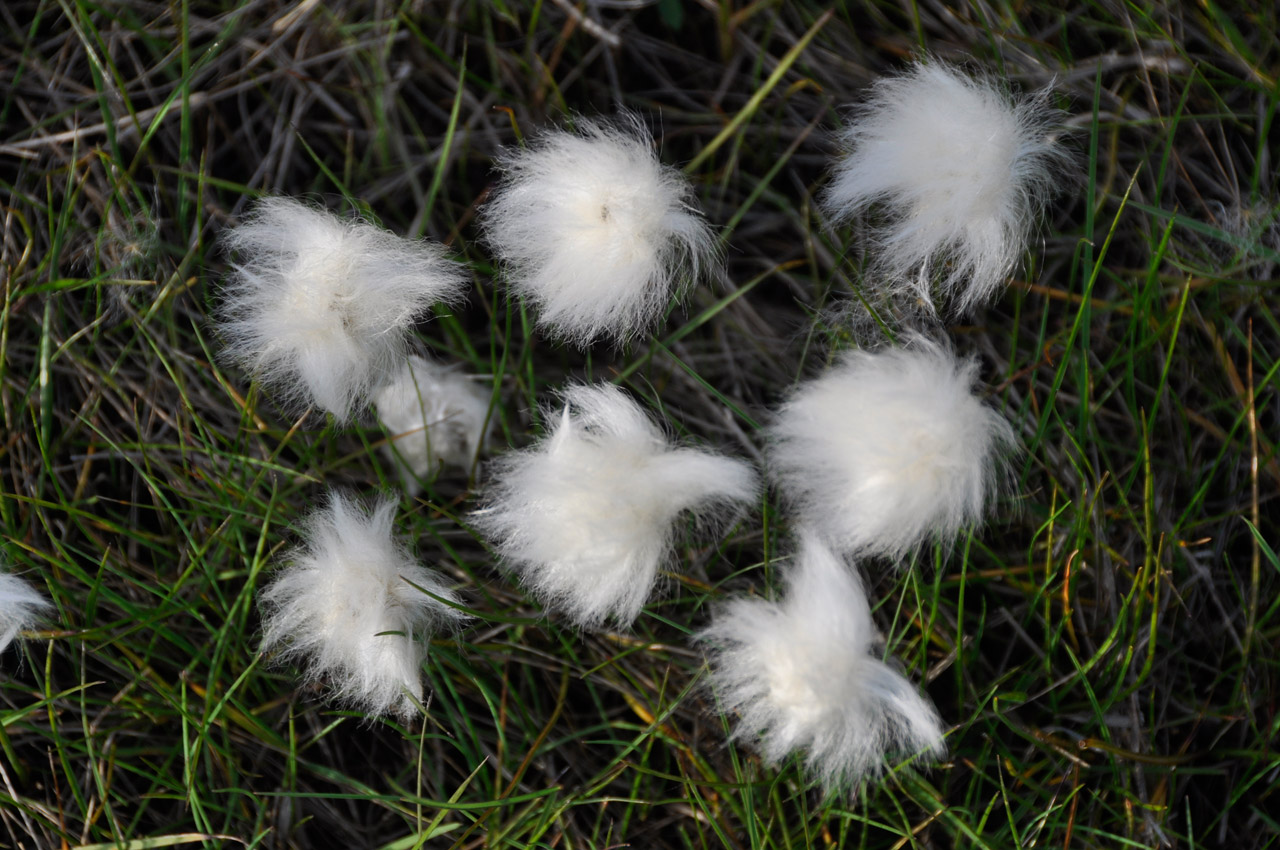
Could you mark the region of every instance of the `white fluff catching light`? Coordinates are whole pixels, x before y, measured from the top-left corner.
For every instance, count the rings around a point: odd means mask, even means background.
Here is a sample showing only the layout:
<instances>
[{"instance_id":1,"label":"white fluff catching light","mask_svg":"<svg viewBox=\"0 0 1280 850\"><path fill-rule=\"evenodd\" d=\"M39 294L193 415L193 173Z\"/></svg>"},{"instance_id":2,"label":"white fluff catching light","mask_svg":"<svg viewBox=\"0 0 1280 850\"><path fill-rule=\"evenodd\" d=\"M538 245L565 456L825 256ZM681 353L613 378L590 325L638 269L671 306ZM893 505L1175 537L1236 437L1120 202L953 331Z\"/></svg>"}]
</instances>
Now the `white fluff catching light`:
<instances>
[{"instance_id":1,"label":"white fluff catching light","mask_svg":"<svg viewBox=\"0 0 1280 850\"><path fill-rule=\"evenodd\" d=\"M422 480L431 478L445 465L469 469L486 439L492 420L489 414L491 390L454 369L450 369L415 355L410 357L393 380L379 389L373 398L377 415L390 437L385 449L387 456L399 469L404 486L411 495L420 490Z\"/></svg>"},{"instance_id":2,"label":"white fluff catching light","mask_svg":"<svg viewBox=\"0 0 1280 850\"><path fill-rule=\"evenodd\" d=\"M496 460L486 506L471 515L476 528L493 542L504 562L541 601L564 612L579 626L595 627L611 616L622 626L634 621L650 595L661 566L670 559L677 517L687 511L703 516L753 499L757 491L756 475L746 463L698 449L674 446L640 406L615 385L574 386L564 391L563 413L546 412L552 431L538 444Z\"/></svg>"},{"instance_id":3,"label":"white fluff catching light","mask_svg":"<svg viewBox=\"0 0 1280 850\"><path fill-rule=\"evenodd\" d=\"M7 648L20 632L33 626L40 610L49 607L50 603L34 588L18 576L8 572L0 572L0 652Z\"/></svg>"},{"instance_id":4,"label":"white fluff catching light","mask_svg":"<svg viewBox=\"0 0 1280 850\"><path fill-rule=\"evenodd\" d=\"M225 244L238 258L216 315L218 325L227 344L223 356L273 388L292 409L315 405L345 422L404 362L412 326L436 303L457 301L465 281L460 266L446 258L443 246L404 239L364 221L344 219L291 198L275 197L259 201L248 218L225 237Z\"/></svg>"},{"instance_id":5,"label":"white fluff catching light","mask_svg":"<svg viewBox=\"0 0 1280 850\"><path fill-rule=\"evenodd\" d=\"M1070 155L1054 137L1061 115L1048 105L1048 90L1021 99L1010 94L1005 86L985 76L973 76L935 59L876 82L841 134L847 156L837 165L823 204L836 219L847 219L882 201L886 220L870 234L878 252L872 268L895 291L912 292L928 306L932 279L939 279L943 297L960 313L996 297L1026 249L1032 227L1070 162Z\"/></svg>"},{"instance_id":6,"label":"white fluff catching light","mask_svg":"<svg viewBox=\"0 0 1280 850\"><path fill-rule=\"evenodd\" d=\"M1007 457L1016 440L1011 426L998 411L984 404L974 393L977 360L958 360L947 347L916 337L905 348L849 352L825 374L802 385L778 413L771 427L771 472L784 498L799 514L801 520L847 553L901 557L931 538L944 544L952 540L965 528L979 523L1004 479Z\"/></svg>"},{"instance_id":7,"label":"white fluff catching light","mask_svg":"<svg viewBox=\"0 0 1280 850\"><path fill-rule=\"evenodd\" d=\"M723 710L739 714L733 737L750 743L771 766L794 753L801 753L807 767L829 789L845 788L882 773L889 755L942 757L945 753L940 719L930 702L906 679L872 653L876 632L867 599L857 576L813 535L803 535L797 561L788 570L785 595L779 602L749 597L731 601L698 637L709 646L711 686Z\"/></svg>"},{"instance_id":8,"label":"white fluff catching light","mask_svg":"<svg viewBox=\"0 0 1280 850\"><path fill-rule=\"evenodd\" d=\"M380 500L368 510L337 492L330 492L328 504L309 515L303 527L304 545L289 552L271 584L259 595L264 625L263 650L279 650L281 660L301 660L309 680L326 682L336 699L375 715L393 713L408 719L422 695L421 666L426 654L424 639L439 628L452 626L466 617L440 599L457 604L458 598L435 573L417 563L406 548L391 536L396 503L393 499Z\"/></svg>"},{"instance_id":9,"label":"white fluff catching light","mask_svg":"<svg viewBox=\"0 0 1280 850\"><path fill-rule=\"evenodd\" d=\"M504 265L509 288L538 307L540 325L557 336L583 345L603 335L624 341L653 327L672 295L714 261L717 247L710 228L696 208L692 186L681 172L659 161L650 135L636 116L625 113L617 122L578 119L576 133L550 129L529 142L528 148L507 151L497 162L504 175L480 215L487 241Z\"/></svg>"}]
</instances>

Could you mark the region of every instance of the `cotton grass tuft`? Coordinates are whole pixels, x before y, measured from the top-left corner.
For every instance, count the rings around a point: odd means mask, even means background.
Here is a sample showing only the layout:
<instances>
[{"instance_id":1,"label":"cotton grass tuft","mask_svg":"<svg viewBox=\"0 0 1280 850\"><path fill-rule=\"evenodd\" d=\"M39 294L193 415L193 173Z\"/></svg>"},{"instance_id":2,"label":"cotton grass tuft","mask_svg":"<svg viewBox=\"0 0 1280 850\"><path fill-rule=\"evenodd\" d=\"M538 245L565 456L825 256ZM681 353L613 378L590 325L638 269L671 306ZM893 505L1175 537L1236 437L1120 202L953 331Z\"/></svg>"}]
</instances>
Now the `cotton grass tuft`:
<instances>
[{"instance_id":1,"label":"cotton grass tuft","mask_svg":"<svg viewBox=\"0 0 1280 850\"><path fill-rule=\"evenodd\" d=\"M869 605L858 577L814 536L804 533L796 562L788 568L785 595L779 602L747 597L731 601L698 637L710 647L711 686L723 710L739 715L733 735L756 749L768 765L775 765L792 754L801 754L807 768L829 789L844 789L884 771L889 755L941 757L945 752L940 721L932 705L908 680L871 653L876 635Z\"/></svg>"},{"instance_id":2,"label":"cotton grass tuft","mask_svg":"<svg viewBox=\"0 0 1280 850\"><path fill-rule=\"evenodd\" d=\"M715 262L716 246L710 227L696 208L692 184L679 170L660 163L650 135L636 115L624 114L616 121L578 119L576 132L552 129L531 140L526 148L509 150L497 160L503 176L480 214L486 239L503 265L510 290L537 306L539 326L560 338L582 345L604 336L623 342L652 328L671 297Z\"/></svg>"},{"instance_id":3,"label":"cotton grass tuft","mask_svg":"<svg viewBox=\"0 0 1280 850\"><path fill-rule=\"evenodd\" d=\"M349 420L377 386L389 379L404 362L413 325L436 303L458 301L465 279L459 266L446 258L443 246L400 238L368 222L341 218L292 198L276 197L260 200L248 218L225 236L225 245L237 258L229 283L224 287L216 321L226 343L223 358L249 371L277 393L287 408L297 410L314 404L341 421Z\"/></svg>"},{"instance_id":4,"label":"cotton grass tuft","mask_svg":"<svg viewBox=\"0 0 1280 850\"><path fill-rule=\"evenodd\" d=\"M564 410L546 412L551 431L539 444L498 459L493 465L493 481L483 508L472 515L473 525L492 541L504 562L541 601L563 612L578 626L594 627L611 617L624 626L634 620L651 594L661 567L670 560L678 516L687 511L706 517L751 500L757 491L756 475L746 463L699 449L674 446L640 406L614 385L575 386L563 391Z\"/></svg>"},{"instance_id":5,"label":"cotton grass tuft","mask_svg":"<svg viewBox=\"0 0 1280 850\"><path fill-rule=\"evenodd\" d=\"M800 386L776 416L771 428L770 471L785 500L806 524L846 553L901 557L930 539L948 544L965 528L980 523L1004 479L1007 456L1015 444L1013 429L1000 413L974 395L978 366L975 360L958 360L948 347L917 337L904 348L848 352L827 373Z\"/></svg>"},{"instance_id":6,"label":"cotton grass tuft","mask_svg":"<svg viewBox=\"0 0 1280 850\"><path fill-rule=\"evenodd\" d=\"M448 368L415 355L410 357L395 378L375 393L374 402L378 418L391 436L384 451L400 472L405 489L412 495L420 490L422 480L432 478L444 465L469 469L486 439L492 423L489 410L492 390L454 369Z\"/></svg>"},{"instance_id":7,"label":"cotton grass tuft","mask_svg":"<svg viewBox=\"0 0 1280 850\"><path fill-rule=\"evenodd\" d=\"M29 629L33 626L41 609L50 607L50 603L34 588L20 577L7 571L0 571L0 651L3 652L21 631Z\"/></svg>"},{"instance_id":8,"label":"cotton grass tuft","mask_svg":"<svg viewBox=\"0 0 1280 850\"><path fill-rule=\"evenodd\" d=\"M375 715L393 713L408 719L422 696L421 665L426 655L425 639L438 630L458 624L465 617L440 599L457 604L458 596L432 571L420 565L391 533L397 502L382 498L368 509L338 492L330 492L328 504L312 513L303 524L303 544L283 557L284 565L260 596L264 627L263 651L279 650L281 660L297 660L304 666L306 679L326 684L336 700Z\"/></svg>"},{"instance_id":9,"label":"cotton grass tuft","mask_svg":"<svg viewBox=\"0 0 1280 850\"><path fill-rule=\"evenodd\" d=\"M836 220L850 219L881 203L884 220L869 232L875 253L870 277L883 281L892 294L909 295L932 306L931 287L936 277L943 297L958 314L996 298L1025 251L1033 227L1046 202L1066 178L1071 157L1055 136L1062 117L1048 104L1048 90L1021 97L1011 94L1004 84L984 75L975 76L933 59L876 82L843 131L840 138L847 155L838 163L822 204Z\"/></svg>"}]
</instances>

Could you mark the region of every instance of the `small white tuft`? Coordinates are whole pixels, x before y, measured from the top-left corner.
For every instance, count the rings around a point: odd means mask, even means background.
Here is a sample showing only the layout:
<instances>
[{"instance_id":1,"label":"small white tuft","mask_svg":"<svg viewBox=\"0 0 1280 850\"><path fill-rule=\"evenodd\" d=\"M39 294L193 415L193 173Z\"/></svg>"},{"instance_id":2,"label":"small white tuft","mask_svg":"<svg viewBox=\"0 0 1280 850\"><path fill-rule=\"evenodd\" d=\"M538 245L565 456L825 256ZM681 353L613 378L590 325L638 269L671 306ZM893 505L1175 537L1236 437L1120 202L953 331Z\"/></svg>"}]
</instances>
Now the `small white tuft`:
<instances>
[{"instance_id":1,"label":"small white tuft","mask_svg":"<svg viewBox=\"0 0 1280 850\"><path fill-rule=\"evenodd\" d=\"M412 355L394 379L375 394L374 402L378 417L390 436L384 451L399 470L405 489L412 495L420 490L422 480L432 478L444 464L468 469L486 440L492 421L489 415L491 391L462 373Z\"/></svg>"},{"instance_id":2,"label":"small white tuft","mask_svg":"<svg viewBox=\"0 0 1280 850\"><path fill-rule=\"evenodd\" d=\"M571 342L585 344L603 335L624 341L653 327L671 296L715 260L716 244L708 224L696 209L693 190L684 174L660 162L648 132L636 116L624 113L618 122L579 119L577 133L549 129L523 149L507 151L497 162L504 175L480 214L487 241L504 265L510 289L538 306L540 326Z\"/></svg>"},{"instance_id":3,"label":"small white tuft","mask_svg":"<svg viewBox=\"0 0 1280 850\"><path fill-rule=\"evenodd\" d=\"M6 572L0 572L0 652L7 648L20 631L30 629L36 621L39 610L50 606L49 602L32 586L16 575Z\"/></svg>"},{"instance_id":4,"label":"small white tuft","mask_svg":"<svg viewBox=\"0 0 1280 850\"><path fill-rule=\"evenodd\" d=\"M1000 84L985 76L973 77L943 62L915 63L903 73L878 80L841 134L847 157L837 165L822 204L837 219L849 218L882 201L887 218L871 235L879 251L871 273L883 277L891 290L910 293L930 305L930 282L937 275L944 298L960 313L996 297L1026 249L1032 227L1071 158L1053 136L1061 115L1048 105L1049 90L1016 99Z\"/></svg>"},{"instance_id":5,"label":"small white tuft","mask_svg":"<svg viewBox=\"0 0 1280 850\"><path fill-rule=\"evenodd\" d=\"M964 529L980 522L1004 475L1006 455L1015 442L1013 429L999 412L982 403L973 393L978 365L974 359L958 361L949 349L917 336L904 348L848 352L828 373L799 387L792 399L781 408L772 427L771 471L784 497L798 510L801 520L847 552L900 558L930 538L946 544Z\"/></svg>"},{"instance_id":6,"label":"small white tuft","mask_svg":"<svg viewBox=\"0 0 1280 850\"><path fill-rule=\"evenodd\" d=\"M1219 203L1212 203L1217 209L1211 220L1216 220L1224 238L1215 253L1218 261L1224 265L1243 270L1254 280L1274 280L1277 263L1280 263L1280 205L1261 201L1247 206L1238 204L1228 208Z\"/></svg>"},{"instance_id":7,"label":"small white tuft","mask_svg":"<svg viewBox=\"0 0 1280 850\"><path fill-rule=\"evenodd\" d=\"M563 392L565 407L560 415L547 410L552 432L534 447L498 458L486 506L472 515L476 528L493 542L505 563L541 601L564 611L577 625L595 627L611 616L624 626L634 620L650 596L660 567L671 557L676 519L685 510L704 515L717 508L750 501L757 491L756 475L746 463L698 449L673 447L656 424L618 386L574 386Z\"/></svg>"},{"instance_id":8,"label":"small white tuft","mask_svg":"<svg viewBox=\"0 0 1280 850\"><path fill-rule=\"evenodd\" d=\"M345 422L404 361L412 325L435 303L457 301L465 280L459 266L446 258L443 246L400 238L365 221L344 219L291 198L276 197L260 200L249 217L225 237L225 245L239 257L230 281L224 288L216 322L227 344L223 356L277 391L291 410L315 405Z\"/></svg>"},{"instance_id":9,"label":"small white tuft","mask_svg":"<svg viewBox=\"0 0 1280 850\"><path fill-rule=\"evenodd\" d=\"M391 536L396 503L392 498L378 501L368 513L361 505L333 491L326 506L309 515L303 528L304 544L285 555L285 564L259 598L264 622L263 650L280 649L282 658L303 660L309 681L326 681L335 698L378 716L391 712L407 719L422 696L421 665L426 655L425 638L438 628L453 625L465 616L432 596L457 604L458 596L433 572L417 563L406 548Z\"/></svg>"},{"instance_id":10,"label":"small white tuft","mask_svg":"<svg viewBox=\"0 0 1280 850\"><path fill-rule=\"evenodd\" d=\"M858 577L812 535L803 535L797 562L789 568L785 598L775 602L752 598L732 600L698 638L710 645L711 686L723 710L740 714L733 737L750 742L771 766L793 753L802 753L806 766L829 789L850 787L864 777L875 778L885 769L888 755L940 757L946 753L939 718L932 705L909 681L871 653L876 636L869 605Z\"/></svg>"}]
</instances>

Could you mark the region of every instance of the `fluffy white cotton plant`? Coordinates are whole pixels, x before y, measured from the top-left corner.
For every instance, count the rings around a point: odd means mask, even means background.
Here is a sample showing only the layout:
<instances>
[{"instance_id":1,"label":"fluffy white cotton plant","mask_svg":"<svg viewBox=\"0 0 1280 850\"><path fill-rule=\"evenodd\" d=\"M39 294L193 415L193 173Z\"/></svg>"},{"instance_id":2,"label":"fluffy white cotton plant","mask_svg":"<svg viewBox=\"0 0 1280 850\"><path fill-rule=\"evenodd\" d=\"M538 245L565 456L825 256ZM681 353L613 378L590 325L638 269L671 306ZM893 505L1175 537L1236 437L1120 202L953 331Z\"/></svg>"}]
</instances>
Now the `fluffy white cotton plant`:
<instances>
[{"instance_id":1,"label":"fluffy white cotton plant","mask_svg":"<svg viewBox=\"0 0 1280 850\"><path fill-rule=\"evenodd\" d=\"M282 566L259 596L264 628L263 651L277 650L279 660L297 660L304 666L308 680L326 684L337 701L357 707L373 716L393 713L408 719L422 697L421 666L427 651L425 639L438 630L455 625L466 617L446 602L458 604L458 597L435 573L419 564L391 532L397 503L388 497L367 508L339 493L331 491L327 505L310 514L303 527L303 544L285 555Z\"/></svg>"},{"instance_id":2,"label":"fluffy white cotton plant","mask_svg":"<svg viewBox=\"0 0 1280 850\"><path fill-rule=\"evenodd\" d=\"M409 358L394 379L376 392L374 402L377 416L391 437L384 451L399 470L406 490L413 495L420 490L422 480L431 478L445 465L468 469L486 440L493 420L490 414L491 389L460 372L414 355Z\"/></svg>"},{"instance_id":3,"label":"fluffy white cotton plant","mask_svg":"<svg viewBox=\"0 0 1280 850\"><path fill-rule=\"evenodd\" d=\"M806 766L829 790L845 789L883 772L890 758L941 757L946 753L939 718L931 703L911 683L873 652L878 639L868 602L856 573L840 560L814 535L803 534L797 560L787 570L785 596L776 602L752 597L734 600L715 614L713 622L698 638L709 646L710 686L723 711L739 715L733 735L756 749L770 766L794 754L801 755Z\"/></svg>"},{"instance_id":4,"label":"fluffy white cotton plant","mask_svg":"<svg viewBox=\"0 0 1280 850\"><path fill-rule=\"evenodd\" d=\"M679 170L660 163L651 136L637 117L626 113L616 121L578 119L576 133L551 129L531 140L527 147L505 152L496 162L503 174L489 202L480 210L486 240L503 265L509 290L537 306L539 326L559 337L582 345L604 335L622 342L653 327L671 297L716 261L716 244L710 228L696 207L692 184Z\"/></svg>"},{"instance_id":5,"label":"fluffy white cotton plant","mask_svg":"<svg viewBox=\"0 0 1280 850\"><path fill-rule=\"evenodd\" d=\"M6 571L0 571L0 652L7 648L20 631L30 629L34 624L41 610L50 606L49 602L34 588L20 577Z\"/></svg>"},{"instance_id":6,"label":"fluffy white cotton plant","mask_svg":"<svg viewBox=\"0 0 1280 850\"><path fill-rule=\"evenodd\" d=\"M1013 429L1002 415L975 395L978 365L974 359L960 360L945 346L916 336L903 348L848 352L822 376L801 385L777 413L771 426L770 471L784 499L804 523L848 553L902 557L930 539L947 544L968 527L977 525L998 493L1015 440Z\"/></svg>"},{"instance_id":7,"label":"fluffy white cotton plant","mask_svg":"<svg viewBox=\"0 0 1280 850\"><path fill-rule=\"evenodd\" d=\"M875 82L865 102L856 107L840 136L845 152L823 197L823 205L836 220L849 219L880 203L883 219L870 231L875 253L871 272L895 292L912 294L930 306L932 283L938 282L943 299L959 313L996 298L1025 251L1030 233L1046 202L1065 178L1071 158L1057 137L1062 117L1049 106L1047 90L1023 98L1011 94L1004 84L984 75L973 75L934 59Z\"/></svg>"},{"instance_id":8,"label":"fluffy white cotton plant","mask_svg":"<svg viewBox=\"0 0 1280 850\"><path fill-rule=\"evenodd\" d=\"M484 507L472 514L473 525L493 543L504 562L538 598L582 627L594 627L611 617L622 625L632 623L650 596L661 568L670 560L678 517L687 511L703 517L752 500L757 492L757 476L747 463L699 449L674 446L650 417L624 391L610 384L571 387L563 392L564 410L547 412L551 432L536 445L498 459L491 470L492 481Z\"/></svg>"},{"instance_id":9,"label":"fluffy white cotton plant","mask_svg":"<svg viewBox=\"0 0 1280 850\"><path fill-rule=\"evenodd\" d=\"M405 361L412 327L436 302L457 302L466 282L460 266L447 258L441 245L401 238L363 220L342 218L292 198L274 197L259 201L248 217L224 237L225 246L235 255L234 272L223 289L215 320L226 343L223 358L244 368L276 392L291 410L315 405L345 422L366 402L373 390L393 376Z\"/></svg>"}]
</instances>

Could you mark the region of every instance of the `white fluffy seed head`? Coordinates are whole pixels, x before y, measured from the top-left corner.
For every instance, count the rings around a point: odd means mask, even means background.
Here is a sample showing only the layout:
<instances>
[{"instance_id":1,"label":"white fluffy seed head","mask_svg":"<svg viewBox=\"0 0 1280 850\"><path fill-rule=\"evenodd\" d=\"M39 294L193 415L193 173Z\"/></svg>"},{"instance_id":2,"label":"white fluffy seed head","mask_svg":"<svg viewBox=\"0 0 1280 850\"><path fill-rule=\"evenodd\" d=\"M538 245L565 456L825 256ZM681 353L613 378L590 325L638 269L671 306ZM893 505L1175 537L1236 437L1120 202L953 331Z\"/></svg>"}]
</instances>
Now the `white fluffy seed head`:
<instances>
[{"instance_id":1,"label":"white fluffy seed head","mask_svg":"<svg viewBox=\"0 0 1280 850\"><path fill-rule=\"evenodd\" d=\"M779 602L750 598L731 601L699 637L710 646L711 687L723 710L739 714L733 737L751 743L770 766L795 753L802 754L806 766L829 789L846 788L883 772L889 755L941 757L945 752L940 721L931 703L906 679L872 653L876 632L867 600L857 576L813 535L805 534L796 561L788 570L785 595Z\"/></svg>"},{"instance_id":2,"label":"white fluffy seed head","mask_svg":"<svg viewBox=\"0 0 1280 850\"><path fill-rule=\"evenodd\" d=\"M456 370L447 368L415 355L411 356L393 380L376 392L374 402L378 417L390 436L384 451L400 472L404 487L412 495L420 490L422 480L431 478L445 465L468 469L486 440L493 421L489 414L491 390Z\"/></svg>"},{"instance_id":3,"label":"white fluffy seed head","mask_svg":"<svg viewBox=\"0 0 1280 850\"><path fill-rule=\"evenodd\" d=\"M443 246L400 238L365 221L344 219L291 198L275 197L259 201L248 218L225 237L225 244L237 257L233 275L224 289L215 320L226 342L223 358L244 368L278 393L287 407L296 410L313 404L345 422L378 386L404 362L412 325L436 303L458 301L465 281L460 266L446 258Z\"/></svg>"},{"instance_id":4,"label":"white fluffy seed head","mask_svg":"<svg viewBox=\"0 0 1280 850\"><path fill-rule=\"evenodd\" d=\"M937 60L913 65L901 74L878 80L841 134L847 156L838 164L822 203L836 219L850 218L881 202L886 219L869 234L878 252L871 271L896 293L910 293L931 306L931 283L937 278L943 298L959 313L996 298L1025 251L1032 228L1046 202L1066 174L1071 157L1054 135L1061 122L1060 114L1048 105L1048 90L1017 99L1003 85L985 76L973 76Z\"/></svg>"},{"instance_id":5,"label":"white fluffy seed head","mask_svg":"<svg viewBox=\"0 0 1280 850\"><path fill-rule=\"evenodd\" d=\"M1000 413L985 404L973 393L978 365L975 360L958 360L947 347L916 337L905 348L849 352L823 376L802 385L778 413L771 428L771 473L783 495L803 521L847 553L902 557L929 539L948 544L965 528L979 524L1005 476L1006 459L1015 442L1013 429Z\"/></svg>"},{"instance_id":6,"label":"white fluffy seed head","mask_svg":"<svg viewBox=\"0 0 1280 850\"><path fill-rule=\"evenodd\" d=\"M8 572L0 572L0 652L7 648L20 631L30 629L34 624L41 609L49 607L50 603L34 588L18 576Z\"/></svg>"},{"instance_id":7,"label":"white fluffy seed head","mask_svg":"<svg viewBox=\"0 0 1280 850\"><path fill-rule=\"evenodd\" d=\"M435 573L420 565L391 534L397 502L387 498L368 509L334 491L327 504L310 515L303 526L304 544L288 553L270 585L259 595L264 625L263 650L279 650L281 660L300 660L310 681L325 682L336 699L375 715L394 713L406 719L415 711L414 701L422 699L421 666L426 654L425 639L437 629L458 623L465 616L432 596L457 604L458 598Z\"/></svg>"},{"instance_id":8,"label":"white fluffy seed head","mask_svg":"<svg viewBox=\"0 0 1280 850\"><path fill-rule=\"evenodd\" d=\"M634 620L651 594L660 568L670 558L678 515L687 511L706 517L721 509L750 501L758 490L755 473L743 462L697 449L673 446L640 406L614 385L602 384L565 389L563 412L546 411L552 430L538 445L497 459L485 507L472 515L475 527L493 542L504 562L541 601L563 612L581 627L595 627L611 616L624 626Z\"/></svg>"},{"instance_id":9,"label":"white fluffy seed head","mask_svg":"<svg viewBox=\"0 0 1280 850\"><path fill-rule=\"evenodd\" d=\"M671 296L715 261L716 245L710 228L696 208L693 187L681 172L660 162L648 132L636 116L624 113L617 122L579 119L576 133L549 129L522 149L507 151L497 162L504 175L480 213L486 239L504 266L509 288L537 306L539 325L559 337L583 345L603 335L623 341L652 328Z\"/></svg>"}]
</instances>

